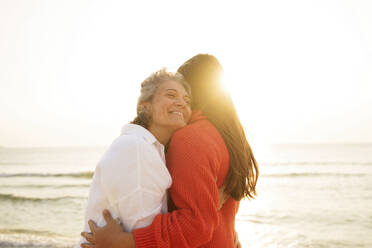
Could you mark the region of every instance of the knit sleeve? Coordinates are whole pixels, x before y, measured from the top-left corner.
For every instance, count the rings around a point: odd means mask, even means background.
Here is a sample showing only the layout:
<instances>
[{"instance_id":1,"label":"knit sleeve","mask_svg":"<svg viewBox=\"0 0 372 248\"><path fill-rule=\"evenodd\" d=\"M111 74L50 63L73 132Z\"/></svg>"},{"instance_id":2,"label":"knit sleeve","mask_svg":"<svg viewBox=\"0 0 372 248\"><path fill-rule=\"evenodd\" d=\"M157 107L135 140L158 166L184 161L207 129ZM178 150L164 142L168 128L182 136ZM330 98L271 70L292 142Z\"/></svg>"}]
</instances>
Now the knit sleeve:
<instances>
[{"instance_id":1,"label":"knit sleeve","mask_svg":"<svg viewBox=\"0 0 372 248\"><path fill-rule=\"evenodd\" d=\"M156 216L152 224L146 228L138 229L133 231L137 248L148 247L198 247L210 241L214 231L219 222L218 201L218 188L216 182L217 173L219 163L215 160L213 155L208 152L208 144L206 144L196 135L189 135L183 132L178 132L173 136L167 156L167 161L170 165L170 171L173 181L170 192L173 200L178 210L169 213Z\"/></svg>"}]
</instances>

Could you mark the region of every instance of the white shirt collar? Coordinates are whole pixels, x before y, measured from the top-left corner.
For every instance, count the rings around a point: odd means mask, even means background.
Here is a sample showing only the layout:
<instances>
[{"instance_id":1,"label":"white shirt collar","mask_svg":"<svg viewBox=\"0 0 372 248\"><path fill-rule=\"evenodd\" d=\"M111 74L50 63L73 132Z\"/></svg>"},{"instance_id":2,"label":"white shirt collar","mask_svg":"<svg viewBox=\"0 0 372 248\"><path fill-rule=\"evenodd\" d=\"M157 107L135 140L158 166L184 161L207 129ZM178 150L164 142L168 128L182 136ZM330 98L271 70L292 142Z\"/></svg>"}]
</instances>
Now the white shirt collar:
<instances>
[{"instance_id":1,"label":"white shirt collar","mask_svg":"<svg viewBox=\"0 0 372 248\"><path fill-rule=\"evenodd\" d=\"M139 125L135 124L127 124L125 125L124 125L121 131L121 135L126 134L131 134L139 137L143 137L146 141L152 144L155 143L160 143L154 136L152 133L145 128Z\"/></svg>"}]
</instances>

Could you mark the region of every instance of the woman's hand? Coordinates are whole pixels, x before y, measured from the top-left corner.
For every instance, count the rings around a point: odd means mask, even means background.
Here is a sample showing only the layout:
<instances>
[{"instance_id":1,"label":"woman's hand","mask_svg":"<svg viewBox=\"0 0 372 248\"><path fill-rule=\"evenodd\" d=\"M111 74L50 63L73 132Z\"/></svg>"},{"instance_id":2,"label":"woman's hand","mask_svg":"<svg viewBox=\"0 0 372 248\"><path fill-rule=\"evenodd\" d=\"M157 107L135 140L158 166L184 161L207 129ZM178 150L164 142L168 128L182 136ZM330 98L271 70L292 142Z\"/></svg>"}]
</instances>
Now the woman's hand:
<instances>
[{"instance_id":1,"label":"woman's hand","mask_svg":"<svg viewBox=\"0 0 372 248\"><path fill-rule=\"evenodd\" d=\"M123 231L119 223L115 220L112 217L108 210L104 210L103 213L104 218L107 224L103 227L99 227L90 219L88 223L91 231L91 233L83 232L81 234L89 243L80 244L82 248L135 248L135 243L133 235L129 233Z\"/></svg>"}]
</instances>

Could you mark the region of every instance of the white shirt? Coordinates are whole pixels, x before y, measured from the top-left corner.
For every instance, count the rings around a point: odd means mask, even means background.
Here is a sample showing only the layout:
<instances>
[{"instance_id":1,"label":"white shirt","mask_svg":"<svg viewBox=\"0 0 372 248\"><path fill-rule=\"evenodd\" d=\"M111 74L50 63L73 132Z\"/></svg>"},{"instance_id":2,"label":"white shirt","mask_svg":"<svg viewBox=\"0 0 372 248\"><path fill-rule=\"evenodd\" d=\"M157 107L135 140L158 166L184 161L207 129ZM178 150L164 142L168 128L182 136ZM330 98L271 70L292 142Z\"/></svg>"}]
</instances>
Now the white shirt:
<instances>
[{"instance_id":1,"label":"white shirt","mask_svg":"<svg viewBox=\"0 0 372 248\"><path fill-rule=\"evenodd\" d=\"M172 180L165 164L164 146L158 142L154 136L146 129L136 124L127 124L123 128L120 136L113 143L98 164L96 168L90 189L86 211L84 231L91 232L87 223L90 218L99 226L104 226L106 223L102 215L103 209L108 209L114 218L120 217L123 229L129 232L133 229L144 227L150 225L157 214L167 212L167 189L171 186ZM79 243L74 247L80 247L80 244L87 241L82 237Z\"/></svg>"}]
</instances>

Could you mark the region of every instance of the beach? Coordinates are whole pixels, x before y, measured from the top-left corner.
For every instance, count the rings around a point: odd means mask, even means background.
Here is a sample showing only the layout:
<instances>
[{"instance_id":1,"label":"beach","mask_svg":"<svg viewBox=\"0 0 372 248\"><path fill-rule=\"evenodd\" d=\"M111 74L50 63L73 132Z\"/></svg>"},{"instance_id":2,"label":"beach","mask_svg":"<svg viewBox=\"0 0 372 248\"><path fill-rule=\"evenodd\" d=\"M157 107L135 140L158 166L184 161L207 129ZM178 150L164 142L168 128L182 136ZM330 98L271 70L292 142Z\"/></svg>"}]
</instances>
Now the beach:
<instances>
[{"instance_id":1,"label":"beach","mask_svg":"<svg viewBox=\"0 0 372 248\"><path fill-rule=\"evenodd\" d=\"M372 247L372 144L339 145L271 145L257 153L261 173L258 184L258 197L254 200L245 200L241 202L240 209L237 217L236 226L243 247ZM57 248L71 247L79 240L91 178L96 164L107 148L103 147L57 148L4 148L0 148L0 247L6 248L15 247L53 247Z\"/></svg>"}]
</instances>

